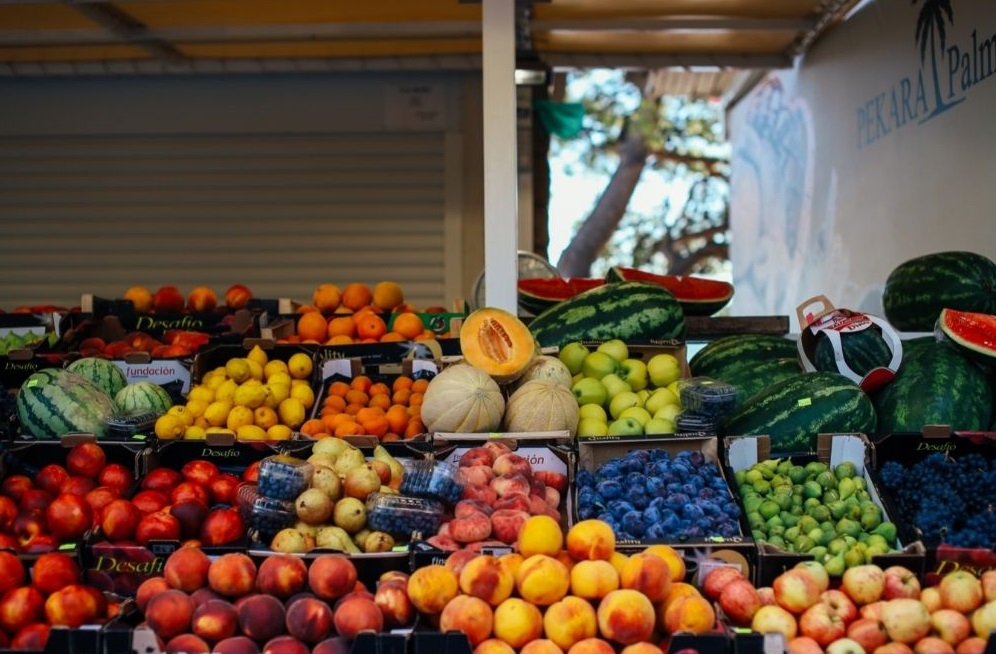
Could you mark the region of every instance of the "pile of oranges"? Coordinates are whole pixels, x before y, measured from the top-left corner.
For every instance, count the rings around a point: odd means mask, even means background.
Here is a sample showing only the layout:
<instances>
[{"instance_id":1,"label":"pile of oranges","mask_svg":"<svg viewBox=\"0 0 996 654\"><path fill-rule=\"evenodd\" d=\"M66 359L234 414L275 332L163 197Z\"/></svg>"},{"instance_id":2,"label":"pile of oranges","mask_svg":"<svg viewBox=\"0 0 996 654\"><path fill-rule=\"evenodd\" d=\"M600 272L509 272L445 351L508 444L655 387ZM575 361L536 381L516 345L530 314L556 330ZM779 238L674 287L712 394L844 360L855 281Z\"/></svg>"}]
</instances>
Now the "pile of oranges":
<instances>
[{"instance_id":1,"label":"pile of oranges","mask_svg":"<svg viewBox=\"0 0 996 654\"><path fill-rule=\"evenodd\" d=\"M337 380L329 383L317 418L308 419L300 428L300 432L315 438L361 435L375 436L382 441L394 441L412 438L425 432L425 428L420 415L423 396L430 381L423 378L417 379L401 374L390 383L373 381L368 375L359 375L347 381Z\"/></svg>"},{"instance_id":2,"label":"pile of oranges","mask_svg":"<svg viewBox=\"0 0 996 654\"><path fill-rule=\"evenodd\" d=\"M421 340L436 338L436 333L426 328L412 306L405 303L402 290L397 283L386 281L377 284L372 290L364 283L350 283L340 290L338 286L331 284L322 284L315 289L312 298L312 304L300 307L296 323L295 342L333 345ZM395 313L390 329L384 315Z\"/></svg>"}]
</instances>

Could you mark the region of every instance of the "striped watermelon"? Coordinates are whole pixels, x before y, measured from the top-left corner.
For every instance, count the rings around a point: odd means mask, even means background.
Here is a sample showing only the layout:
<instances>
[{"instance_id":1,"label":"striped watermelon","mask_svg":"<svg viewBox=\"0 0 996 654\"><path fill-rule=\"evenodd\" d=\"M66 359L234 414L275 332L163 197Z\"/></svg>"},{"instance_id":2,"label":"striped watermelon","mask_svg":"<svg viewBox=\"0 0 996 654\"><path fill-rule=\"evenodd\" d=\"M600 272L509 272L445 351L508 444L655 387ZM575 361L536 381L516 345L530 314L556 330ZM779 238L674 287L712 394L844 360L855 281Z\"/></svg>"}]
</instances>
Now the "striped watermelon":
<instances>
[{"instance_id":1,"label":"striped watermelon","mask_svg":"<svg viewBox=\"0 0 996 654\"><path fill-rule=\"evenodd\" d=\"M72 432L92 433L99 437L106 435L106 420L115 414L117 409L112 399L93 383L81 376L64 369L46 368L31 374L21 386L16 399L16 412L25 436L46 439L55 439Z\"/></svg>"},{"instance_id":2,"label":"striped watermelon","mask_svg":"<svg viewBox=\"0 0 996 654\"><path fill-rule=\"evenodd\" d=\"M786 357L763 360L755 364L732 368L716 379L733 386L738 390L737 405L741 404L754 395L770 385L803 372L798 359L794 357Z\"/></svg>"},{"instance_id":3,"label":"striped watermelon","mask_svg":"<svg viewBox=\"0 0 996 654\"><path fill-rule=\"evenodd\" d=\"M770 385L745 401L723 420L720 426L720 435L725 436L752 435L770 435L772 451L779 453L801 453L814 451L818 433L873 433L876 426L875 409L869 397L854 383L839 373L829 372L799 373Z\"/></svg>"},{"instance_id":4,"label":"striped watermelon","mask_svg":"<svg viewBox=\"0 0 996 654\"><path fill-rule=\"evenodd\" d=\"M963 311L996 314L996 262L981 254L962 251L947 251L920 256L902 263L889 274L884 287L882 300L886 318L896 329L904 331L932 331L942 309L949 308Z\"/></svg>"},{"instance_id":5,"label":"striped watermelon","mask_svg":"<svg viewBox=\"0 0 996 654\"><path fill-rule=\"evenodd\" d=\"M167 412L173 403L170 394L161 386L155 383L143 380L125 386L114 397L115 404L122 413L151 413L162 414Z\"/></svg>"},{"instance_id":6,"label":"striped watermelon","mask_svg":"<svg viewBox=\"0 0 996 654\"><path fill-rule=\"evenodd\" d=\"M841 349L846 363L859 377L863 377L875 367L887 367L892 358L892 352L878 325L872 325L864 330L840 333ZM837 372L838 368L834 347L823 331L817 333L813 357L813 365L817 370L824 371Z\"/></svg>"},{"instance_id":7,"label":"striped watermelon","mask_svg":"<svg viewBox=\"0 0 996 654\"><path fill-rule=\"evenodd\" d=\"M662 287L642 282L620 282L602 285L580 293L544 311L529 323L530 330L541 347L560 346L572 341L621 339L628 342L679 339L685 336L685 321L682 309L672 294Z\"/></svg>"},{"instance_id":8,"label":"striped watermelon","mask_svg":"<svg viewBox=\"0 0 996 654\"><path fill-rule=\"evenodd\" d=\"M797 341L782 336L763 334L739 334L722 337L709 342L693 355L688 364L693 376L707 376L724 382L728 376L742 377L749 374L757 364L768 361L787 358L798 359Z\"/></svg>"},{"instance_id":9,"label":"striped watermelon","mask_svg":"<svg viewBox=\"0 0 996 654\"><path fill-rule=\"evenodd\" d=\"M531 314L536 315L549 308L586 290L603 285L605 281L599 278L525 278L517 281L517 292L518 308Z\"/></svg>"},{"instance_id":10,"label":"striped watermelon","mask_svg":"<svg viewBox=\"0 0 996 654\"><path fill-rule=\"evenodd\" d=\"M127 385L127 380L122 370L110 360L98 357L84 357L74 361L66 367L68 371L79 375L93 383L112 399L118 392Z\"/></svg>"},{"instance_id":11,"label":"striped watermelon","mask_svg":"<svg viewBox=\"0 0 996 654\"><path fill-rule=\"evenodd\" d=\"M681 306L686 316L711 316L729 303L734 293L733 285L724 281L691 276L667 275L657 274L631 267L613 266L606 274L605 281L609 283L624 281L641 281L656 284L670 291Z\"/></svg>"},{"instance_id":12,"label":"striped watermelon","mask_svg":"<svg viewBox=\"0 0 996 654\"><path fill-rule=\"evenodd\" d=\"M959 352L953 344L924 338L904 347L904 359L894 379L875 393L873 399L878 417L878 433L883 434L922 431L924 425L949 425L955 430L984 430L989 426L992 412L992 390L983 370Z\"/></svg>"}]
</instances>

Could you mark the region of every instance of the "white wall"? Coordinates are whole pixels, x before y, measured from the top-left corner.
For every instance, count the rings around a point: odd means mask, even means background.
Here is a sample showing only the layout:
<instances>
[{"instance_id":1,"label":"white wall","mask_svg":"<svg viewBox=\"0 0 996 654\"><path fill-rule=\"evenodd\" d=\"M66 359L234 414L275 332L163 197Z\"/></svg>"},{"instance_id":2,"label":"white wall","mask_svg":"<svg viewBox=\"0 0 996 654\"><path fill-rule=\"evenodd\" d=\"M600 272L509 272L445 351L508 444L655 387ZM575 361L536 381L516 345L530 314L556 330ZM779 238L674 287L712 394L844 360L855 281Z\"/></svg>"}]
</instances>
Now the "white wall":
<instances>
[{"instance_id":1,"label":"white wall","mask_svg":"<svg viewBox=\"0 0 996 654\"><path fill-rule=\"evenodd\" d=\"M796 331L795 307L808 298L824 292L835 305L882 315L881 290L890 271L908 258L943 250L972 250L996 259L996 119L996 4L988 0L952 1L953 17L943 16L944 48L937 29L927 33L923 61L915 33L923 4L904 0L876 0L823 38L793 70L772 73L730 111L729 124L733 150L731 225L733 232L731 255L737 291L730 309L734 315L790 315Z\"/></svg>"}]
</instances>

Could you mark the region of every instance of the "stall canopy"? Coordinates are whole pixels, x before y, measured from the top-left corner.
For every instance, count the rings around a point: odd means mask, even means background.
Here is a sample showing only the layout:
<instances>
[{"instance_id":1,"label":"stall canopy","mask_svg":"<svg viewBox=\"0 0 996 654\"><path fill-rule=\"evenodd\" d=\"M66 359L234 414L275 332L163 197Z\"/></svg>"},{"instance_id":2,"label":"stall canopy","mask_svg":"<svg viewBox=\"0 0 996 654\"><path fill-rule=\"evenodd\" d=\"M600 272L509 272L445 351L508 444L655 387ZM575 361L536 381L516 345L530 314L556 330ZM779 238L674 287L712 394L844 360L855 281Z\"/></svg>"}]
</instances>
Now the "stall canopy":
<instances>
[{"instance_id":1,"label":"stall canopy","mask_svg":"<svg viewBox=\"0 0 996 654\"><path fill-rule=\"evenodd\" d=\"M123 0L0 0L0 76L203 73L313 72L331 70L473 70L481 67L482 27L480 0ZM722 69L766 69L784 67L856 4L856 0L516 0L517 53L524 62L551 68L606 67L672 68L707 75ZM680 75L674 83L693 84Z\"/></svg>"}]
</instances>

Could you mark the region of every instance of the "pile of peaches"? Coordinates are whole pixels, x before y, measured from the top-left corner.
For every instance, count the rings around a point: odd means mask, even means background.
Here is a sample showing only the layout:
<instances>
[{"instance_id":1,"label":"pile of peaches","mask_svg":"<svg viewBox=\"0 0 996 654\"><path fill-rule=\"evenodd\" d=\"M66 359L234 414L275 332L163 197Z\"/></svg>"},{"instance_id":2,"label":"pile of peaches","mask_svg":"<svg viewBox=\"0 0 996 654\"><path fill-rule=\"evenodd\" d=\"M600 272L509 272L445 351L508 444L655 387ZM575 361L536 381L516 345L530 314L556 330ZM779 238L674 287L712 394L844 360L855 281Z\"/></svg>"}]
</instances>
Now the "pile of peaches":
<instances>
[{"instance_id":1,"label":"pile of peaches","mask_svg":"<svg viewBox=\"0 0 996 654\"><path fill-rule=\"evenodd\" d=\"M247 286L240 284L232 284L220 298L217 292L206 286L198 286L185 295L176 285L163 285L153 291L143 286L133 286L128 288L124 294L123 298L132 302L136 312L148 314L210 313L218 309L232 311L245 308L253 296L252 292Z\"/></svg>"}]
</instances>

